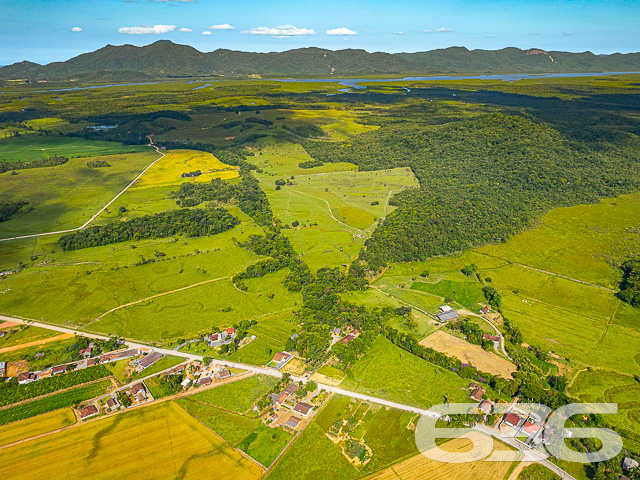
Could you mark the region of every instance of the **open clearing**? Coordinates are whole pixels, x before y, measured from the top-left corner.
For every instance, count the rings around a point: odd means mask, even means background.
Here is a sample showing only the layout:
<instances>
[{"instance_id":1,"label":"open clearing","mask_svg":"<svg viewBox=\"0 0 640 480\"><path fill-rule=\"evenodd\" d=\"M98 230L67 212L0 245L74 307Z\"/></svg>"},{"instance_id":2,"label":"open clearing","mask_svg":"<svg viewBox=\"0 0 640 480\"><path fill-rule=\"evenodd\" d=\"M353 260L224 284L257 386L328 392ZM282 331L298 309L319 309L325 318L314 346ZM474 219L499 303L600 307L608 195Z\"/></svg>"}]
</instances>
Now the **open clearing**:
<instances>
[{"instance_id":1,"label":"open clearing","mask_svg":"<svg viewBox=\"0 0 640 480\"><path fill-rule=\"evenodd\" d=\"M24 439L71 425L77 421L73 411L69 408L62 409L13 423L0 427L0 446L9 444Z\"/></svg>"},{"instance_id":2,"label":"open clearing","mask_svg":"<svg viewBox=\"0 0 640 480\"><path fill-rule=\"evenodd\" d=\"M512 463L507 462L488 462L484 461L458 464L452 463L444 463L431 460L420 454L378 473L367 477L368 480L467 480L472 478L476 480L489 480L504 479ZM455 439L446 443L442 448L451 452L463 452L469 450L469 442L463 439ZM495 450L510 450L507 446L501 443L495 442Z\"/></svg>"},{"instance_id":3,"label":"open clearing","mask_svg":"<svg viewBox=\"0 0 640 480\"><path fill-rule=\"evenodd\" d=\"M16 446L4 450L0 462L0 477L20 480L50 478L80 478L91 472L92 479L112 479L126 472L126 478L146 478L163 479L188 478L199 479L211 474L211 469L214 464L217 479L258 479L262 472L258 466L246 459L172 402L164 402L157 405L124 413Z\"/></svg>"},{"instance_id":4,"label":"open clearing","mask_svg":"<svg viewBox=\"0 0 640 480\"><path fill-rule=\"evenodd\" d=\"M0 238L62 230L80 227L119 193L146 167L159 157L155 151L151 152L104 156L98 159L108 162L111 166L104 168L88 168L86 164L91 158L70 159L67 163L59 166L19 170L17 176L7 172L0 174L0 200L22 200L30 203L10 219L0 224Z\"/></svg>"},{"instance_id":5,"label":"open clearing","mask_svg":"<svg viewBox=\"0 0 640 480\"><path fill-rule=\"evenodd\" d=\"M120 143L107 141L86 140L82 138L66 137L33 137L0 141L0 160L11 160L26 161L55 156L82 157L149 151L149 147L145 145L125 145Z\"/></svg>"},{"instance_id":6,"label":"open clearing","mask_svg":"<svg viewBox=\"0 0 640 480\"><path fill-rule=\"evenodd\" d=\"M240 173L235 168L220 161L213 155L209 153L191 150L171 150L147 171L143 177L136 182L132 189L136 189L153 187L179 185L186 182L207 182L216 177L225 180L238 177ZM197 171L203 172L200 176L189 178L182 178L181 174Z\"/></svg>"},{"instance_id":7,"label":"open clearing","mask_svg":"<svg viewBox=\"0 0 640 480\"><path fill-rule=\"evenodd\" d=\"M419 341L420 345L431 348L435 350L457 358L464 363L469 363L477 368L478 370L511 379L511 374L516 371L515 365L508 361L489 351L484 350L478 345L474 345L451 335L442 330L440 330Z\"/></svg>"}]
</instances>

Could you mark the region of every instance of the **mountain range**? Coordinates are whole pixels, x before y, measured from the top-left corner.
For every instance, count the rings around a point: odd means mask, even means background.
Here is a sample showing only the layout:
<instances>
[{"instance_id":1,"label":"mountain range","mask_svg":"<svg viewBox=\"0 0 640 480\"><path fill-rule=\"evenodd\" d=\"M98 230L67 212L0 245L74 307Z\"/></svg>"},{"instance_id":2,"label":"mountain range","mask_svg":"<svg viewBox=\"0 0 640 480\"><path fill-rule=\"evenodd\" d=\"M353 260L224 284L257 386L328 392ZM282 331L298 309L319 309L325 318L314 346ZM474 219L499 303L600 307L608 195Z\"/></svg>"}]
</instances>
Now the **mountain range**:
<instances>
[{"instance_id":1,"label":"mountain range","mask_svg":"<svg viewBox=\"0 0 640 480\"><path fill-rule=\"evenodd\" d=\"M370 53L363 50L349 49L335 51L313 47L290 50L282 52L256 53L219 49L205 54L190 46L177 44L167 40L161 40L141 48L131 45L116 46L108 45L93 52L82 54L63 62L56 62L44 65L26 61L0 68L0 80L18 79L60 81L75 79L88 81L157 79L165 77L201 77L208 76L245 77L249 75L300 77L341 77L371 75L493 74L502 73L572 73L595 72L640 72L640 53L597 55L590 52L574 53L536 49L524 50L512 47L499 50L469 50L463 47L454 47L414 53Z\"/></svg>"}]
</instances>

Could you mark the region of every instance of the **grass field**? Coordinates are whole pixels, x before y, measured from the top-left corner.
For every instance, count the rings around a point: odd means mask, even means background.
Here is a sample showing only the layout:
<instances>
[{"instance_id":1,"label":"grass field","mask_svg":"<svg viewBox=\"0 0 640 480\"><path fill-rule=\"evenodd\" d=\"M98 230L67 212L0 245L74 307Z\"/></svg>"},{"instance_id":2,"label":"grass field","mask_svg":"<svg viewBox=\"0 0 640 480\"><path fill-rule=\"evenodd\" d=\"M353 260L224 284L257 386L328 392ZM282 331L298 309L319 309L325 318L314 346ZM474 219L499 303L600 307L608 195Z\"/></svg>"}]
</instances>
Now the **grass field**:
<instances>
[{"instance_id":1,"label":"grass field","mask_svg":"<svg viewBox=\"0 0 640 480\"><path fill-rule=\"evenodd\" d=\"M464 480L472 478L476 480L489 480L504 479L511 466L511 462L485 462L481 461L468 463L443 463L431 460L421 454L419 454L383 471L366 478L370 480ZM442 448L452 452L463 452L469 449L467 440L455 439L448 442ZM495 442L495 450L509 450L504 444Z\"/></svg>"},{"instance_id":2,"label":"grass field","mask_svg":"<svg viewBox=\"0 0 640 480\"><path fill-rule=\"evenodd\" d=\"M578 374L569 390L571 394L584 402L603 403L617 403L619 413L606 416L605 422L614 426L617 432L623 435L626 447L636 450L640 449L640 382L629 376L625 376L602 370L594 370L590 371L583 371Z\"/></svg>"},{"instance_id":3,"label":"grass field","mask_svg":"<svg viewBox=\"0 0 640 480\"><path fill-rule=\"evenodd\" d=\"M263 375L255 375L248 378L211 389L196 394L189 397L190 400L204 403L219 407L241 414L251 414L255 402L264 396L277 382L276 378Z\"/></svg>"},{"instance_id":4,"label":"grass field","mask_svg":"<svg viewBox=\"0 0 640 480\"><path fill-rule=\"evenodd\" d=\"M176 366L185 361L183 357L174 356L170 355L166 355L147 368L139 372L135 372L132 376L132 380L149 376L167 369Z\"/></svg>"},{"instance_id":5,"label":"grass field","mask_svg":"<svg viewBox=\"0 0 640 480\"><path fill-rule=\"evenodd\" d=\"M0 427L0 446L5 445L27 438L68 426L74 424L76 421L75 415L71 409L65 408L10 424Z\"/></svg>"},{"instance_id":6,"label":"grass field","mask_svg":"<svg viewBox=\"0 0 640 480\"><path fill-rule=\"evenodd\" d=\"M0 338L0 348L5 348L54 337L58 336L61 333L54 331L32 326L28 326L21 328L18 326L14 326L3 330L8 331L15 330L15 333L12 333Z\"/></svg>"},{"instance_id":7,"label":"grass field","mask_svg":"<svg viewBox=\"0 0 640 480\"><path fill-rule=\"evenodd\" d=\"M81 138L61 137L34 137L20 139L0 140L0 160L16 161L27 161L31 159L47 158L52 156L85 157L149 151L150 147L143 145L125 145L115 142L87 140Z\"/></svg>"},{"instance_id":8,"label":"grass field","mask_svg":"<svg viewBox=\"0 0 640 480\"><path fill-rule=\"evenodd\" d=\"M554 473L544 466L539 464L532 464L523 469L518 476L516 480L561 480L559 476Z\"/></svg>"},{"instance_id":9,"label":"grass field","mask_svg":"<svg viewBox=\"0 0 640 480\"><path fill-rule=\"evenodd\" d=\"M0 200L22 200L30 202L9 220L0 224L0 238L10 237L79 227L95 214L136 177L141 171L158 157L156 152L139 153L103 156L99 158L111 164L109 168L89 168L85 165L90 158L72 159L60 166L19 170L17 176L7 172L0 174Z\"/></svg>"},{"instance_id":10,"label":"grass field","mask_svg":"<svg viewBox=\"0 0 640 480\"><path fill-rule=\"evenodd\" d=\"M15 421L22 420L73 405L74 403L92 399L105 393L107 388L112 384L109 380L103 381L84 386L78 387L62 393L56 394L37 400L1 410L0 411L0 425L4 425Z\"/></svg>"},{"instance_id":11,"label":"grass field","mask_svg":"<svg viewBox=\"0 0 640 480\"><path fill-rule=\"evenodd\" d=\"M415 282L411 284L411 289L426 292L444 298L450 297L456 302L464 306L469 307L474 306L480 302L486 301L482 291L482 287L480 283L476 281L470 282L457 282L449 280L441 280L434 284L423 282Z\"/></svg>"},{"instance_id":12,"label":"grass field","mask_svg":"<svg viewBox=\"0 0 640 480\"><path fill-rule=\"evenodd\" d=\"M0 464L0 477L17 479L64 478L80 478L89 470L93 479L111 479L125 471L129 478L200 478L211 473L211 466L215 465L216 479L258 479L262 473L260 468L239 454L172 402L164 402L157 405L117 415L67 431L4 450ZM77 445L84 445L79 451Z\"/></svg>"},{"instance_id":13,"label":"grass field","mask_svg":"<svg viewBox=\"0 0 640 480\"><path fill-rule=\"evenodd\" d=\"M331 442L324 432L316 423L312 422L303 431L266 477L269 480L279 480L291 477L291 472L295 472L295 479L300 480L312 480L321 479L346 480L358 478L358 472L341 453L340 448Z\"/></svg>"},{"instance_id":14,"label":"grass field","mask_svg":"<svg viewBox=\"0 0 640 480\"><path fill-rule=\"evenodd\" d=\"M501 376L507 379L512 379L511 374L516 371L516 366L507 360L490 351L487 351L478 345L474 345L441 330L432 334L420 341L420 345L431 348L452 357L456 357L464 363L469 363L481 371Z\"/></svg>"},{"instance_id":15,"label":"grass field","mask_svg":"<svg viewBox=\"0 0 640 480\"><path fill-rule=\"evenodd\" d=\"M442 403L445 394L450 396L452 401L464 401L468 395L465 389L470 382L459 377L455 374L411 354L397 347L384 337L379 336L367 352L348 372L347 376L341 384L341 388L380 397L396 402L426 408Z\"/></svg>"},{"instance_id":16,"label":"grass field","mask_svg":"<svg viewBox=\"0 0 640 480\"><path fill-rule=\"evenodd\" d=\"M222 162L209 153L191 150L171 150L165 156L150 168L145 174L131 189L137 189L164 186L176 186L186 182L208 182L214 178L219 178L225 180L238 177L239 173L235 168ZM199 170L203 173L199 177L181 178L181 174L192 172Z\"/></svg>"}]
</instances>

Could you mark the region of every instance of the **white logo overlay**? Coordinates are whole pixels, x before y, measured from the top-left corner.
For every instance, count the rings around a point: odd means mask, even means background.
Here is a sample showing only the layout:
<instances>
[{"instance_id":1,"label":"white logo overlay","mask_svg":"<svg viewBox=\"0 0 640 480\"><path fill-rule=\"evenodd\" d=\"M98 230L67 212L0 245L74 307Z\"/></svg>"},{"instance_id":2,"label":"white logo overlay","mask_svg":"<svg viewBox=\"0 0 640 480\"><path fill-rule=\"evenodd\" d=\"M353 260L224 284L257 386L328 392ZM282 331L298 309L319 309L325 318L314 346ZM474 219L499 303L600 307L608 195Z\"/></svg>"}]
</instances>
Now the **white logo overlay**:
<instances>
[{"instance_id":1,"label":"white logo overlay","mask_svg":"<svg viewBox=\"0 0 640 480\"><path fill-rule=\"evenodd\" d=\"M422 416L416 426L416 444L421 453L429 459L444 463L465 463L481 461L500 462L511 462L516 461L539 462L551 456L564 461L579 463L590 463L606 461L618 455L623 445L620 435L609 429L598 427L567 428L564 423L571 417L593 414L616 414L618 410L617 404L601 403L569 404L552 411L549 407L539 404L497 404L493 406L493 414L505 415L499 419L495 427L474 424L471 415L481 414L477 403L452 403L438 405L431 408L428 414ZM570 448L566 442L566 438L589 438L598 439L603 447L593 452L579 452ZM473 446L462 451L453 451L439 448L437 439L451 439L453 438L466 439ZM452 415L463 415L456 425L464 425L457 428L436 426L439 420L449 421ZM494 436L518 450L494 450Z\"/></svg>"}]
</instances>

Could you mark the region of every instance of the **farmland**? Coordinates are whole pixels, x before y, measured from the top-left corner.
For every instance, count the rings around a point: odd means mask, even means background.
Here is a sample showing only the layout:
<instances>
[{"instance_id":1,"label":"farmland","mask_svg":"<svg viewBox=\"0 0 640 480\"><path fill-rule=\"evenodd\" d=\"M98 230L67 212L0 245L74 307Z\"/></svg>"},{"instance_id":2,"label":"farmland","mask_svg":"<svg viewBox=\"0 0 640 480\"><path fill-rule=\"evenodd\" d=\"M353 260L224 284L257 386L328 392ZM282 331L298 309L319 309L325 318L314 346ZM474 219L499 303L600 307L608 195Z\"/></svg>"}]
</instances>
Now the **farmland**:
<instances>
[{"instance_id":1,"label":"farmland","mask_svg":"<svg viewBox=\"0 0 640 480\"><path fill-rule=\"evenodd\" d=\"M0 446L5 445L27 438L59 429L74 424L76 420L74 414L71 409L65 408L7 425L0 427Z\"/></svg>"},{"instance_id":2,"label":"farmland","mask_svg":"<svg viewBox=\"0 0 640 480\"><path fill-rule=\"evenodd\" d=\"M131 146L113 142L99 141L90 141L79 138L59 137L35 137L7 140L0 140L0 160L15 161L27 161L31 159L45 158L54 156L79 157L89 157L150 151L150 147L139 145Z\"/></svg>"},{"instance_id":3,"label":"farmland","mask_svg":"<svg viewBox=\"0 0 640 480\"><path fill-rule=\"evenodd\" d=\"M87 424L69 431L52 435L4 450L0 468L0 473L4 478L27 479L36 479L54 472L64 472L64 476L80 477L89 468L94 479L111 478L124 468L132 476L146 476L151 475L155 478L200 478L211 471L211 463L215 462L217 478L258 479L261 473L260 468L236 452L172 402L165 402L154 406L130 412ZM157 458L171 454L172 462L158 462ZM82 443L88 447L79 453L75 447ZM33 462L34 457L46 461ZM68 462L73 456L74 462Z\"/></svg>"},{"instance_id":4,"label":"farmland","mask_svg":"<svg viewBox=\"0 0 640 480\"><path fill-rule=\"evenodd\" d=\"M18 328L16 325L16 328L3 328L4 331L14 332L0 338L0 348L6 348L51 338L59 335L59 333L51 330L30 326Z\"/></svg>"},{"instance_id":5,"label":"farmland","mask_svg":"<svg viewBox=\"0 0 640 480\"><path fill-rule=\"evenodd\" d=\"M342 388L362 393L366 393L400 403L426 408L438 404L443 403L445 394L449 396L452 401L464 401L467 395L464 389L470 383L454 374L417 357L393 345L388 339L379 336L366 354L347 372L347 376L341 384Z\"/></svg>"},{"instance_id":6,"label":"farmland","mask_svg":"<svg viewBox=\"0 0 640 480\"><path fill-rule=\"evenodd\" d=\"M465 363L469 363L477 368L481 371L501 376L510 380L512 373L516 371L515 365L505 359L500 357L495 353L483 349L478 345L472 345L465 341L440 330L430 335L421 341L420 344L451 356L456 357Z\"/></svg>"}]
</instances>

